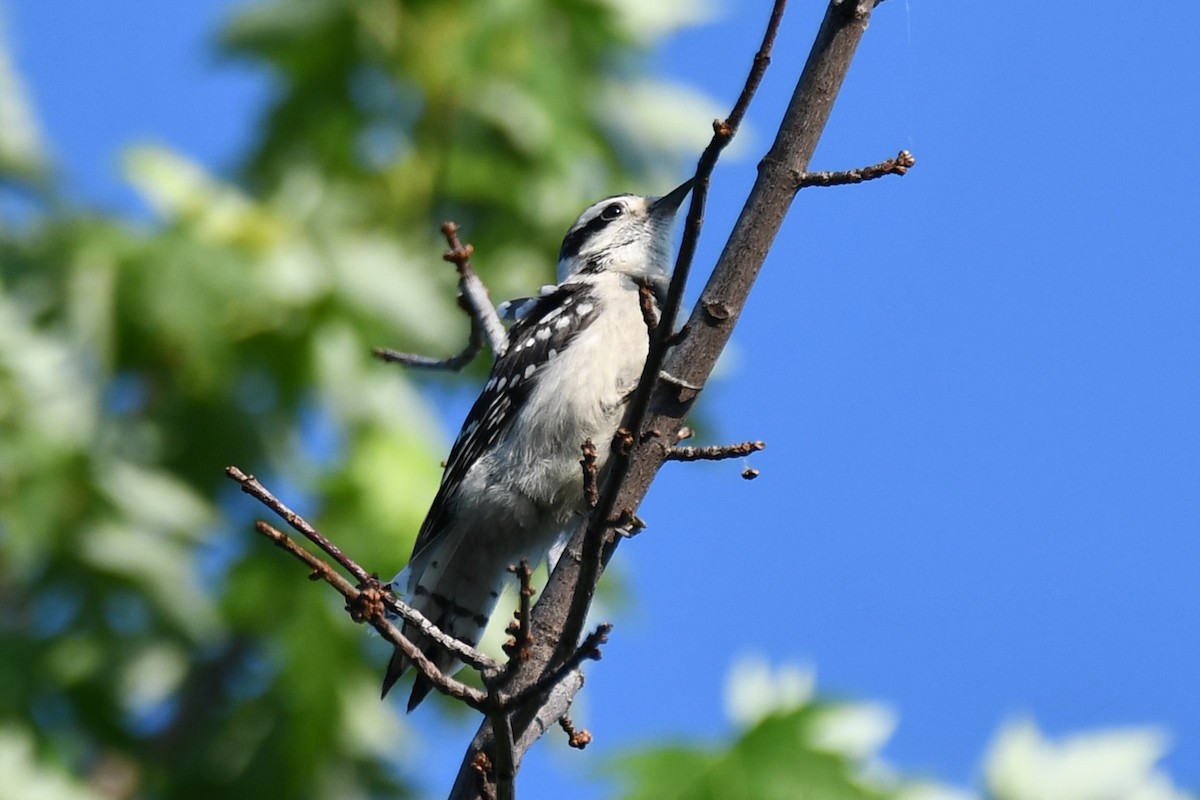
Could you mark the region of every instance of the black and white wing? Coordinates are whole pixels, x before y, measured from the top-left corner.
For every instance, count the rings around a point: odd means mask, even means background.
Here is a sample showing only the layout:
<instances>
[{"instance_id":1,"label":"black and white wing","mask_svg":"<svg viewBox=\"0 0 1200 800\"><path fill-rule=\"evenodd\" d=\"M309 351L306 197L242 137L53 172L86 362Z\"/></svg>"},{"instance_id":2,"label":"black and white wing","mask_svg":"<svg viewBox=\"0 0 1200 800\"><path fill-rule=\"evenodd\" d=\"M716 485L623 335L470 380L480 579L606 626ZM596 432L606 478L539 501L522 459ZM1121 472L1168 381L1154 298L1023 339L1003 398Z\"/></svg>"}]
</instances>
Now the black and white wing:
<instances>
[{"instance_id":1,"label":"black and white wing","mask_svg":"<svg viewBox=\"0 0 1200 800\"><path fill-rule=\"evenodd\" d=\"M497 307L497 314L504 322L511 323L519 321L529 314L536 306L540 299L554 293L559 287L555 285L542 285L537 296L516 298L502 302Z\"/></svg>"},{"instance_id":2,"label":"black and white wing","mask_svg":"<svg viewBox=\"0 0 1200 800\"><path fill-rule=\"evenodd\" d=\"M473 405L451 450L438 491L414 545L413 559L447 527L455 511L454 495L471 467L503 437L523 410L538 381L540 368L565 350L575 338L594 322L600 310L587 283L566 283L532 300L533 304L509 330L507 351L494 364L483 390Z\"/></svg>"}]
</instances>

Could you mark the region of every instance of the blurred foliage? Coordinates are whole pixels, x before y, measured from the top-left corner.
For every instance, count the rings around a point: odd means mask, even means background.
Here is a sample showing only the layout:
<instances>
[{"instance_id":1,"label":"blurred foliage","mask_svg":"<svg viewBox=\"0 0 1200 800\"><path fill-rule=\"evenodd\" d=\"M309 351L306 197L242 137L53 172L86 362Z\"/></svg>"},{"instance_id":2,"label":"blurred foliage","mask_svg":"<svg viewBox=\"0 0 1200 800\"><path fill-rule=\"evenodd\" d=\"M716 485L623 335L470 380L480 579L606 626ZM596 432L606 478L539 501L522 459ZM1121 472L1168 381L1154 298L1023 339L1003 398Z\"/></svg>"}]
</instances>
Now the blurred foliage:
<instances>
[{"instance_id":1,"label":"blurred foliage","mask_svg":"<svg viewBox=\"0 0 1200 800\"><path fill-rule=\"evenodd\" d=\"M882 800L894 795L873 788L855 774L855 764L849 757L835 751L821 749L813 739L820 732L823 717L832 708L810 705L789 712L769 715L726 747L690 747L682 745L650 748L624 758L621 771L635 787L625 796L631 800L670 800L677 798L724 800L792 800L809 797L824 800Z\"/></svg>"},{"instance_id":2,"label":"blurred foliage","mask_svg":"<svg viewBox=\"0 0 1200 800\"><path fill-rule=\"evenodd\" d=\"M1122 729L1085 733L1054 741L1045 738L1032 721L1020 720L1004 725L982 763L983 787L979 792L901 775L884 761L879 752L897 725L894 714L881 705L861 702L835 702L815 699L813 673L790 665L774 669L760 659L748 658L733 666L727 693L727 710L740 729L729 743L654 745L617 758L609 770L623 779L625 800L992 800L1196 800L1196 796L1177 788L1158 764L1168 751L1166 735L1154 728Z\"/></svg>"},{"instance_id":3,"label":"blurred foliage","mask_svg":"<svg viewBox=\"0 0 1200 800\"><path fill-rule=\"evenodd\" d=\"M271 75L272 97L241 174L222 180L176 152L145 148L126 154L126 173L158 214L153 225L75 208L62 197L19 75L0 42L0 800L122 798L360 798L412 796L419 765L406 760L413 734L377 691L387 647L348 623L334 594L304 582L297 566L254 537L249 522L261 510L222 477L228 463L258 474L371 569L398 570L435 487L445 445L427 395L450 396L455 378L409 376L368 357L374 344L448 355L466 339L451 269L441 261L437 223L454 217L477 248L476 265L499 297L523 294L551 278L559 237L578 209L611 190L659 190L677 180L682 158L699 150L715 110L693 93L646 79L640 57L657 36L695 18L700 4L605 0L289 0L250 6L227 24L222 47ZM729 708L741 731L729 744L651 746L614 764L631 798L768 798L971 800L976 794L895 777L876 753L895 724L878 706L813 701L811 675L749 663L735 669ZM1166 746L1156 731L1118 731L1051 743L1026 722L1004 730L986 763L985 797L1006 800L1186 800L1156 768Z\"/></svg>"},{"instance_id":4,"label":"blurred foliage","mask_svg":"<svg viewBox=\"0 0 1200 800\"><path fill-rule=\"evenodd\" d=\"M437 223L454 216L477 248L476 264L496 294L522 294L550 279L561 233L578 209L607 192L671 186L714 112L693 93L649 81L639 70L652 37L637 4L591 0L289 0L249 6L228 23L221 42L227 54L265 69L274 91L241 174L222 180L178 153L144 148L125 155L127 175L158 215L151 225L71 207L50 175L32 105L6 52L0 47L0 787L0 797L396 797L411 791L414 765L403 760L409 730L377 693L385 647L348 622L333 594L311 586L296 565L267 547L248 527L258 509L222 476L228 463L258 474L368 566L386 575L399 568L434 490L445 445L437 416L407 374L369 358L374 344L446 355L465 342L466 322L456 307L453 269L441 262ZM659 33L689 19L691 4L679 4L672 19L657 11ZM421 379L448 392L452 377Z\"/></svg>"}]
</instances>

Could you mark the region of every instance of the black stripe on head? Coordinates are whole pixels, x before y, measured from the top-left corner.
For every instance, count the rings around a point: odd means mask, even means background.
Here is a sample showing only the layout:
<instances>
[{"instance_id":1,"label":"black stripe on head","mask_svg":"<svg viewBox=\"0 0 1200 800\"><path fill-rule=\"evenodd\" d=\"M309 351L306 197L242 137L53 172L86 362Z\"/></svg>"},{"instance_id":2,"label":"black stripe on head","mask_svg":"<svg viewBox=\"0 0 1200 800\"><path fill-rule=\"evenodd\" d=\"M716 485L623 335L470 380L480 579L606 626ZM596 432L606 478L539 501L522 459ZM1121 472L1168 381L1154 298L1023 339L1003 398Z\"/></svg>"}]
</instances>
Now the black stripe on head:
<instances>
[{"instance_id":1,"label":"black stripe on head","mask_svg":"<svg viewBox=\"0 0 1200 800\"><path fill-rule=\"evenodd\" d=\"M577 227L568 232L560 248L559 261L577 256L584 244L597 233L628 210L621 199L627 195L619 195L601 202L599 212L584 224Z\"/></svg>"}]
</instances>

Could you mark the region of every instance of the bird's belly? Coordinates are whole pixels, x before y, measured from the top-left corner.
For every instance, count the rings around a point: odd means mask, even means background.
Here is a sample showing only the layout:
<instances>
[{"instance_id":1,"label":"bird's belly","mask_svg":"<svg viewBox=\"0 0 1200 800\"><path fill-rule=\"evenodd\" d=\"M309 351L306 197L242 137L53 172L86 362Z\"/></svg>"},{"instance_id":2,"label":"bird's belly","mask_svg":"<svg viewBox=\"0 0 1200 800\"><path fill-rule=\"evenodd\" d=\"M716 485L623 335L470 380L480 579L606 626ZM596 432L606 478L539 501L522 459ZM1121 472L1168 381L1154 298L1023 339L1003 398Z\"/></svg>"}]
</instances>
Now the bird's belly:
<instances>
[{"instance_id":1,"label":"bird's belly","mask_svg":"<svg viewBox=\"0 0 1200 800\"><path fill-rule=\"evenodd\" d=\"M611 333L589 330L559 359L567 361L544 374L533 391L541 396L531 397L530 408L540 409L540 413L520 416L507 433L511 447L501 448L507 462L494 466L509 476L518 492L517 505L529 504L524 511L536 515L542 510L550 510L558 527L565 525L582 504L582 445L589 440L597 450L598 468L602 468L610 451L611 441L620 422L645 360L645 348L619 357L600 349L604 346L611 348Z\"/></svg>"}]
</instances>

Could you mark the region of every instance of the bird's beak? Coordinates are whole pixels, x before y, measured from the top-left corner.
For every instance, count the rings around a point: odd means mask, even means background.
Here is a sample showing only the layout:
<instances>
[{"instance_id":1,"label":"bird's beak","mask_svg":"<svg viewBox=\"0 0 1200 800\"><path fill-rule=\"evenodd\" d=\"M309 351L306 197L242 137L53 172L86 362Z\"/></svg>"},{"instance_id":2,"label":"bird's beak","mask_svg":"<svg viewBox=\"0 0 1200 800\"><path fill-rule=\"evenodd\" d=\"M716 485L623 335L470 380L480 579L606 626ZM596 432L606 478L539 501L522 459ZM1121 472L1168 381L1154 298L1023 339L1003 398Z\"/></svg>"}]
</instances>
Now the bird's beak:
<instances>
[{"instance_id":1,"label":"bird's beak","mask_svg":"<svg viewBox=\"0 0 1200 800\"><path fill-rule=\"evenodd\" d=\"M692 189L693 180L689 179L669 193L654 200L651 206L651 212L655 216L673 217L684 199Z\"/></svg>"}]
</instances>

